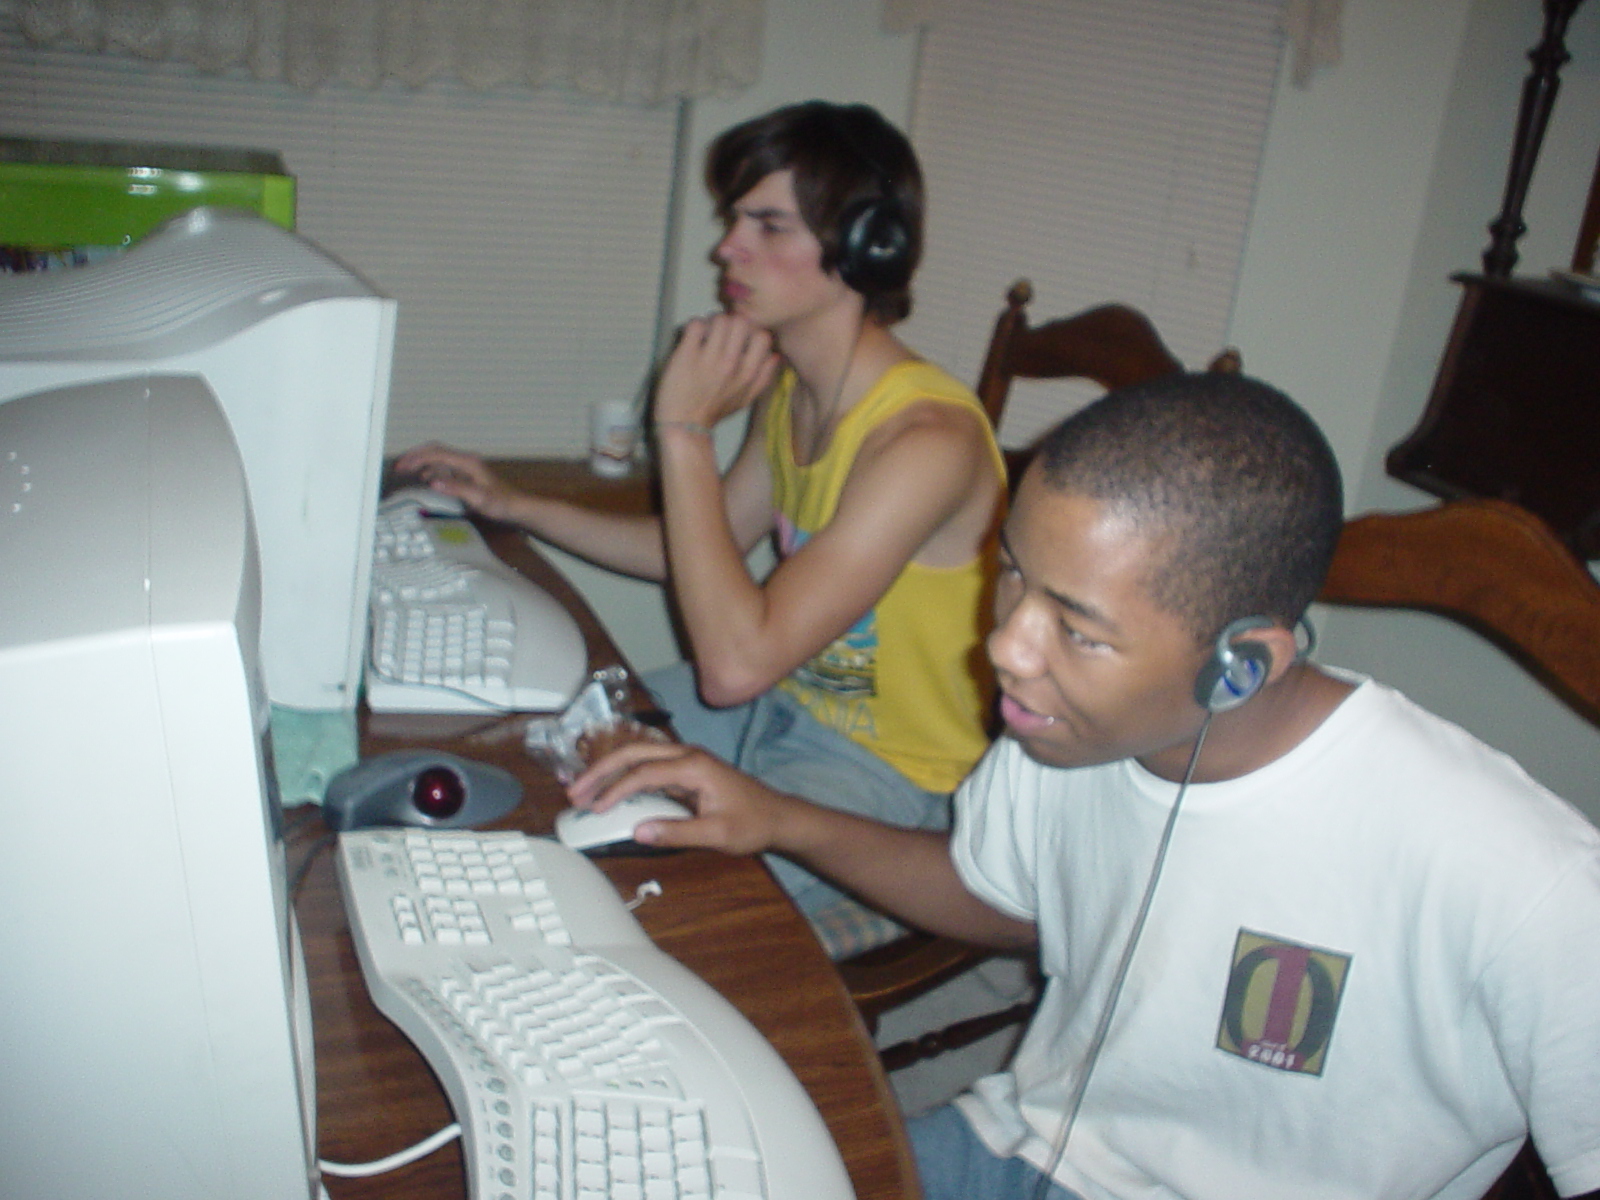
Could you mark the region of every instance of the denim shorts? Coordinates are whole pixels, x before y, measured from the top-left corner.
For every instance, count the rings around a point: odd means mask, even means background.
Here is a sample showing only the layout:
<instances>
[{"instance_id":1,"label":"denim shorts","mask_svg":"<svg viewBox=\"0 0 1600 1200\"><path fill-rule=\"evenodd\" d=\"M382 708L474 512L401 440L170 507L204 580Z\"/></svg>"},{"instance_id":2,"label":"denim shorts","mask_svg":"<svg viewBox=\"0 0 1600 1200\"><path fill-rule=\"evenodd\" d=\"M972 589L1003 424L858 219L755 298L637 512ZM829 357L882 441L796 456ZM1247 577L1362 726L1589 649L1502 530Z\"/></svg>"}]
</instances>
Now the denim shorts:
<instances>
[{"instance_id":1,"label":"denim shorts","mask_svg":"<svg viewBox=\"0 0 1600 1200\"><path fill-rule=\"evenodd\" d=\"M707 708L697 695L691 667L685 662L647 674L643 680L683 741L703 747L775 789L806 798L820 805L908 828L948 830L951 818L950 795L922 790L866 748L821 724L794 698L776 687L750 703L722 709ZM770 854L766 859L779 882L805 914L816 914L844 898L841 892L786 859Z\"/></svg>"},{"instance_id":2,"label":"denim shorts","mask_svg":"<svg viewBox=\"0 0 1600 1200\"><path fill-rule=\"evenodd\" d=\"M1035 1200L1043 1173L1018 1157L996 1157L977 1136L965 1118L953 1105L945 1105L923 1116L906 1121L906 1126L925 1200ZM1043 1193L1046 1200L1081 1200L1078 1194L1052 1182Z\"/></svg>"}]
</instances>

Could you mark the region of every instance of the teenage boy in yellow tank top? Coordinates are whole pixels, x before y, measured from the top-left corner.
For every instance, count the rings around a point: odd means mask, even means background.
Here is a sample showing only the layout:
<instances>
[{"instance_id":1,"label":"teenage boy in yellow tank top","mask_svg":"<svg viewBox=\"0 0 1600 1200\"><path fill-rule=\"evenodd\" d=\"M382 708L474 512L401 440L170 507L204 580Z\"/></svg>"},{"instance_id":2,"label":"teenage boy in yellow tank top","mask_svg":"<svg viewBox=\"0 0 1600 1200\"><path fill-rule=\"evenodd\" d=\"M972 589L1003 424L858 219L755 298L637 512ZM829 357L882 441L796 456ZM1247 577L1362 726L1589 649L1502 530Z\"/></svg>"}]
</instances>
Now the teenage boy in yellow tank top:
<instances>
[{"instance_id":1,"label":"teenage boy in yellow tank top","mask_svg":"<svg viewBox=\"0 0 1600 1200\"><path fill-rule=\"evenodd\" d=\"M668 582L688 636L689 661L647 680L681 734L778 788L908 828L945 828L949 794L985 749L990 690L981 651L994 542L1004 503L1004 466L985 415L969 389L913 353L890 330L911 311L909 283L921 252L923 197L920 169L905 137L871 108L814 101L779 109L725 131L707 152L706 180L726 229L712 256L721 268L722 313L687 323L658 383L652 409L663 501L661 516L623 517L516 491L497 479L476 456L433 445L412 450L396 466L481 511L618 572ZM841 895L789 862L773 867L804 910L815 915ZM719 473L710 430L747 407L751 415L744 444L725 475ZM751 576L745 554L769 534L776 537L781 561L763 581Z\"/></svg>"}]
</instances>

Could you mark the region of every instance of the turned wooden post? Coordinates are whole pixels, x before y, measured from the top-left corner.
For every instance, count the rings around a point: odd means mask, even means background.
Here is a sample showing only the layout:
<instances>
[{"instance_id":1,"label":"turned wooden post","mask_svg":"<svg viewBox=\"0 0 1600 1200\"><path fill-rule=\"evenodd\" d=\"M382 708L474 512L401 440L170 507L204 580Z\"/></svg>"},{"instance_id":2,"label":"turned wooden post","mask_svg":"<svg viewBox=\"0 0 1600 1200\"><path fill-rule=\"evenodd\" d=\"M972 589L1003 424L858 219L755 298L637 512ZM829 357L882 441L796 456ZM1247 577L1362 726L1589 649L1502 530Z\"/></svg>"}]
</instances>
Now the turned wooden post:
<instances>
[{"instance_id":1,"label":"turned wooden post","mask_svg":"<svg viewBox=\"0 0 1600 1200\"><path fill-rule=\"evenodd\" d=\"M1563 39L1569 22L1582 0L1544 0L1545 22L1542 41L1527 55L1535 67L1523 86L1514 144L1501 214L1488 226L1492 239L1483 256L1485 274L1491 277L1509 277L1518 258L1516 242L1526 230L1521 213L1551 111L1559 89L1559 70L1570 58Z\"/></svg>"}]
</instances>

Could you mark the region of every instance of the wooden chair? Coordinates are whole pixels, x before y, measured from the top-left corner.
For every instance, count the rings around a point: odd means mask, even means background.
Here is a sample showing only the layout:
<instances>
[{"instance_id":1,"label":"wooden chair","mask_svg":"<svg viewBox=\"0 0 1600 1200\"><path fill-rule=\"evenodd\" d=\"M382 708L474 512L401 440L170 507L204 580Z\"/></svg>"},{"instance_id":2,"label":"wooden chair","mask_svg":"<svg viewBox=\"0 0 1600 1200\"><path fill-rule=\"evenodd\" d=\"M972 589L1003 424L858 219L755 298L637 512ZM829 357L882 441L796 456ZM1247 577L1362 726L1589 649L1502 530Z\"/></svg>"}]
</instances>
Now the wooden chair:
<instances>
[{"instance_id":1,"label":"wooden chair","mask_svg":"<svg viewBox=\"0 0 1600 1200\"><path fill-rule=\"evenodd\" d=\"M1458 500L1411 513L1366 515L1347 522L1320 599L1330 604L1423 610L1453 620L1497 645L1586 720L1600 727L1600 586L1556 534L1534 514L1502 500ZM1529 1142L1485 1200L1555 1200L1555 1193Z\"/></svg>"},{"instance_id":2,"label":"wooden chair","mask_svg":"<svg viewBox=\"0 0 1600 1200\"><path fill-rule=\"evenodd\" d=\"M1117 303L1100 306L1032 327L1026 309L1034 294L1030 280L1018 279L1007 292L1006 305L997 318L975 391L995 428L999 427L1014 378L1044 379L1087 378L1109 389L1155 378L1182 370L1182 364L1172 355L1147 317L1134 309Z\"/></svg>"},{"instance_id":3,"label":"wooden chair","mask_svg":"<svg viewBox=\"0 0 1600 1200\"><path fill-rule=\"evenodd\" d=\"M1425 610L1452 619L1496 644L1585 719L1600 727L1600 585L1543 521L1525 509L1501 500L1476 499L1447 502L1433 508L1400 514L1371 514L1347 521L1320 599L1329 604Z\"/></svg>"},{"instance_id":4,"label":"wooden chair","mask_svg":"<svg viewBox=\"0 0 1600 1200\"><path fill-rule=\"evenodd\" d=\"M1007 292L1005 307L997 318L975 390L993 425L999 428L1014 379L1089 379L1108 390L1157 378L1185 369L1170 351L1147 316L1123 303L1102 305L1032 326L1026 308L1034 296L1030 280L1018 279ZM1230 347L1210 361L1208 370L1236 372L1240 369L1240 355ZM1024 449L1005 452L1013 488L1031 453Z\"/></svg>"}]
</instances>

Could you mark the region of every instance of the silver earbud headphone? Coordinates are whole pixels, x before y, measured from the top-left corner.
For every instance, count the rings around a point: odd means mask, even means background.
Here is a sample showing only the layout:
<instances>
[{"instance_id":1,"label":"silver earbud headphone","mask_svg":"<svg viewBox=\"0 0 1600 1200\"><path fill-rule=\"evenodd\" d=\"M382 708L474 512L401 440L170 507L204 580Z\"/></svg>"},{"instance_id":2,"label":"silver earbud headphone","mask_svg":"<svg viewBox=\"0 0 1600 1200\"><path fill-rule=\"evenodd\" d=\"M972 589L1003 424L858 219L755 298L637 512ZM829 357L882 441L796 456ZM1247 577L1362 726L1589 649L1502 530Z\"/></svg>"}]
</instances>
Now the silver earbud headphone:
<instances>
[{"instance_id":1,"label":"silver earbud headphone","mask_svg":"<svg viewBox=\"0 0 1600 1200\"><path fill-rule=\"evenodd\" d=\"M1241 637L1252 630L1272 627L1274 622L1263 616L1251 616L1232 621L1220 633L1212 656L1200 670L1195 685L1195 698L1200 705L1212 713L1226 712L1243 704L1263 686L1272 668L1272 655L1265 642Z\"/></svg>"}]
</instances>

